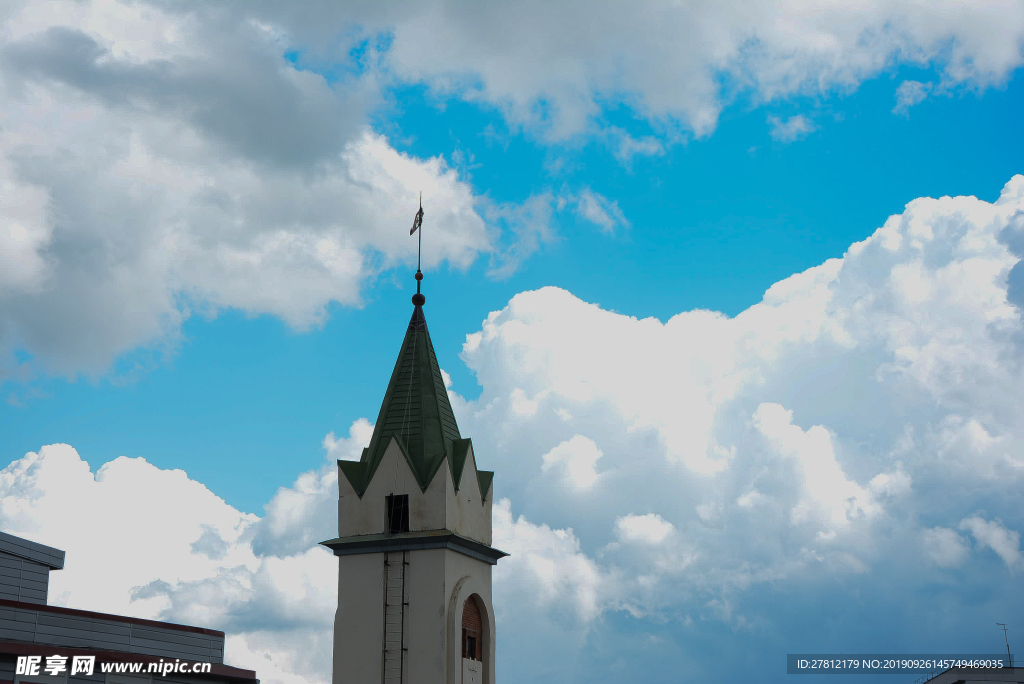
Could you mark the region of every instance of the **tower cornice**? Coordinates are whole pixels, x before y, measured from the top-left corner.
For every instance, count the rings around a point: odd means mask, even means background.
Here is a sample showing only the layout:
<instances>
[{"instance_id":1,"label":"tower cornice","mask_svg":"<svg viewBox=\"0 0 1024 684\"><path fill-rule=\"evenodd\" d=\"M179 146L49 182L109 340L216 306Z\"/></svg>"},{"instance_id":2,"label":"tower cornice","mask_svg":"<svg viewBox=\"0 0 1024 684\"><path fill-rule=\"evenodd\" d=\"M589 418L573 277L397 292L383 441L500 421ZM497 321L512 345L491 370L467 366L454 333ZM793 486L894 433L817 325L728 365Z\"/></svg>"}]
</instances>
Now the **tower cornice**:
<instances>
[{"instance_id":1,"label":"tower cornice","mask_svg":"<svg viewBox=\"0 0 1024 684\"><path fill-rule=\"evenodd\" d=\"M509 554L477 541L456 534L446 529L390 534L362 535L342 537L320 543L338 556L374 553L446 548L493 565L501 558Z\"/></svg>"}]
</instances>

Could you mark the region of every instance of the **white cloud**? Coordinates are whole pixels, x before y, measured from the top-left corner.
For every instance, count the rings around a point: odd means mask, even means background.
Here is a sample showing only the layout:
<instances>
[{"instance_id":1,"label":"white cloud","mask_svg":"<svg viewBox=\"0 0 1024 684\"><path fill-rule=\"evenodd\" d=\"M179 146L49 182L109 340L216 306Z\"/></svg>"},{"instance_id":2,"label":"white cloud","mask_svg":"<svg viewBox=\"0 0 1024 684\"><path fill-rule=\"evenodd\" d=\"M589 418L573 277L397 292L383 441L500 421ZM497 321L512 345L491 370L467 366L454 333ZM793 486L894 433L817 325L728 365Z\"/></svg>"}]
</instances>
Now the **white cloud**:
<instances>
[{"instance_id":1,"label":"white cloud","mask_svg":"<svg viewBox=\"0 0 1024 684\"><path fill-rule=\"evenodd\" d=\"M1005 528L999 520L986 520L979 516L973 516L963 520L960 525L960 530L968 530L975 538L979 545L990 548L1001 558L1010 569L1017 569L1024 566L1024 556L1021 552L1020 543L1021 536L1019 532Z\"/></svg>"},{"instance_id":2,"label":"white cloud","mask_svg":"<svg viewBox=\"0 0 1024 684\"><path fill-rule=\"evenodd\" d=\"M256 517L234 510L200 483L190 480L182 470L161 471L140 458L121 457L100 467L94 474L71 446L56 443L25 455L0 472L0 519L11 533L26 532L39 541L68 551L67 572L54 573L53 596L59 596L67 590L77 594L80 608L124 610L129 608L125 589L159 578L161 567L173 568L176 578L187 579L201 578L215 565L253 566L255 558L234 545ZM202 553L192 553L192 544L213 533L229 545L228 551L215 560ZM133 542L134 553L126 554L114 548L129 539L153 545L145 551ZM89 572L73 573L73 568L108 567L99 578ZM126 557L114 567L104 559L107 552ZM96 540L95 529L105 529L104 541ZM173 516L161 515L161 511L183 509ZM136 511L150 511L149 516Z\"/></svg>"},{"instance_id":3,"label":"white cloud","mask_svg":"<svg viewBox=\"0 0 1024 684\"><path fill-rule=\"evenodd\" d=\"M466 339L462 356L483 388L480 398L468 402L453 394L462 432L473 437L479 457L500 475L500 486L531 520L551 520L570 527L599 570L617 578L616 590L603 605L662 616L693 609L696 594L730 602L750 621L751 587L764 583L789 587L836 573L864 574L894 586L915 587L930 574L972 563L966 543L954 529L983 503L1012 530L1024 522L1008 502L1024 476L1017 454L1024 443L1024 422L1014 407L1022 378L1021 313L1008 299L1007 277L1020 259L1007 245L1024 200L1024 175L1010 180L995 204L965 196L916 200L844 255L772 285L759 303L731 318L711 311L685 311L663 322L610 312L554 287L519 294ZM599 485L559 495L568 457L553 458L567 441L583 433L601 455ZM642 506L679 532L668 545L633 545L626 555L619 528ZM985 528L987 537L1014 564L1014 544ZM923 549L907 558L906 547Z\"/></svg>"},{"instance_id":4,"label":"white cloud","mask_svg":"<svg viewBox=\"0 0 1024 684\"><path fill-rule=\"evenodd\" d=\"M617 202L609 199L595 192L588 188L584 188L576 199L576 210L578 215L601 228L604 233L612 233L621 228L628 227L629 223L619 207Z\"/></svg>"},{"instance_id":5,"label":"white cloud","mask_svg":"<svg viewBox=\"0 0 1024 684\"><path fill-rule=\"evenodd\" d=\"M874 497L893 497L903 495L910 491L912 482L910 476L897 466L897 471L890 473L881 473L872 478L868 484L868 489Z\"/></svg>"},{"instance_id":6,"label":"white cloud","mask_svg":"<svg viewBox=\"0 0 1024 684\"><path fill-rule=\"evenodd\" d=\"M364 283L380 271L415 258L416 244L399 227L410 223L421 190L433 238L424 245L423 264L432 269L442 262L465 269L483 252L508 274L547 238L547 226L536 224L543 200L499 205L475 195L466 181L440 157L420 159L401 153L366 125L367 113L380 104L380 86L372 74L342 76L331 82L284 59L291 32L266 21L240 21L227 10L177 12L178 7L100 2L10 6L0 19L2 79L0 91L0 376L15 374L12 350L28 350L38 370L70 375L104 373L116 359L132 351L167 352L177 346L182 322L196 311L211 315L224 308L277 316L299 330L321 325L330 302L359 306Z\"/></svg>"},{"instance_id":7,"label":"white cloud","mask_svg":"<svg viewBox=\"0 0 1024 684\"><path fill-rule=\"evenodd\" d=\"M542 193L518 203L498 205L475 195L465 178L439 158L417 159L398 153L384 137L367 129L368 114L387 106L386 90L395 84L426 83L443 100L454 97L497 107L514 127L524 125L553 141L590 133L609 143L621 160L661 153L671 142L712 132L721 108L736 95L721 89L725 81L763 103L801 93L848 89L897 63L936 66L944 89L1001 84L1020 63L1024 19L1001 2L950 2L898 8L882 1L814 13L781 1L740 8L722 3L707 11L645 3L593 9L587 4L476 6L444 1L427 7L340 3L301 7L256 1L221 7L184 3L61 2L8 4L0 20L4 80L0 88L0 350L4 376L17 373L11 350L26 349L43 371L102 373L127 352L165 353L175 348L183 321L194 313L230 308L280 317L300 330L321 324L330 302L358 306L364 284L380 270L412 259L414 243L393 226L407 224L418 190L424 190L434 237L425 245L424 264L463 267L487 253L492 277L506 277L555 235L550 220L555 197ZM628 225L615 204L589 191L580 195L579 212L606 230ZM604 108L623 105L652 131L635 135L603 121ZM802 114L775 125L781 140L796 139L814 127ZM290 50L299 55L297 66L283 56Z\"/></svg>"},{"instance_id":8,"label":"white cloud","mask_svg":"<svg viewBox=\"0 0 1024 684\"><path fill-rule=\"evenodd\" d=\"M925 100L932 89L932 84L909 80L905 80L898 87L896 91L896 97L897 103L893 109L893 113L909 118L909 111L911 107Z\"/></svg>"},{"instance_id":9,"label":"white cloud","mask_svg":"<svg viewBox=\"0 0 1024 684\"><path fill-rule=\"evenodd\" d=\"M789 143L803 138L817 129L816 125L804 115L801 114L792 116L784 121L775 115L769 115L767 120L770 128L770 135L775 140L784 143Z\"/></svg>"},{"instance_id":10,"label":"white cloud","mask_svg":"<svg viewBox=\"0 0 1024 684\"><path fill-rule=\"evenodd\" d=\"M65 568L50 575L50 604L225 629L230 635L225 657L227 664L256 669L262 680L272 682L328 682L330 677L330 636L336 597L337 568L330 553L313 543L286 557L257 554L250 540L265 526L273 530L299 526L283 505L269 507L266 519L239 512L180 470L161 470L139 458L119 457L94 471L71 446L55 443L25 455L0 472L0 525L4 530L66 551ZM304 526L331 525L336 519L337 489L320 494L335 503L334 515L325 522L316 506L309 506ZM306 473L288 498L280 491L275 501L295 499L305 487ZM284 511L286 521L274 519Z\"/></svg>"},{"instance_id":11,"label":"white cloud","mask_svg":"<svg viewBox=\"0 0 1024 684\"><path fill-rule=\"evenodd\" d=\"M736 499L736 504L742 508L753 508L764 501L765 497L755 489L751 489Z\"/></svg>"},{"instance_id":12,"label":"white cloud","mask_svg":"<svg viewBox=\"0 0 1024 684\"><path fill-rule=\"evenodd\" d=\"M901 64L935 67L943 82L981 88L1003 82L1022 61L1021 48L1024 20L1013 5L999 0L904 4L872 0L852 6L836 5L814 9L790 2L718 3L711 6L649 2L603 5L599 12L586 2L527 2L509 6L440 2L425 6L333 5L318 11L298 11L267 2L246 4L247 11L281 24L296 41L309 41L325 52L339 25L353 21L371 37L387 36L389 42L379 55L382 72L403 81L428 83L436 92L498 107L514 126L527 126L549 140L560 140L601 128L605 107L624 104L633 115L672 137L682 129L702 136L711 132L724 105L737 91L748 92L757 103L795 95L849 91L865 80Z\"/></svg>"},{"instance_id":13,"label":"white cloud","mask_svg":"<svg viewBox=\"0 0 1024 684\"><path fill-rule=\"evenodd\" d=\"M663 542L675 529L673 525L656 514L637 515L631 514L618 518L615 522L616 533L621 540L655 544Z\"/></svg>"},{"instance_id":14,"label":"white cloud","mask_svg":"<svg viewBox=\"0 0 1024 684\"><path fill-rule=\"evenodd\" d=\"M792 423L792 412L777 404L760 404L754 414L753 421L755 426L768 440L781 456L795 460L798 464L802 493L802 498L792 511L793 522L803 522L818 515L823 515L822 525L827 528L842 527L855 518L876 513L878 508L867 490L849 479L836 459L832 437L823 426L815 426L805 431Z\"/></svg>"},{"instance_id":15,"label":"white cloud","mask_svg":"<svg viewBox=\"0 0 1024 684\"><path fill-rule=\"evenodd\" d=\"M607 129L610 146L615 157L621 162L628 165L636 156L659 156L665 153L665 146L657 137L648 135L637 138L630 135L622 129L612 126Z\"/></svg>"},{"instance_id":16,"label":"white cloud","mask_svg":"<svg viewBox=\"0 0 1024 684\"><path fill-rule=\"evenodd\" d=\"M966 541L954 530L942 527L935 527L923 531L923 541L926 553L931 560L940 567L960 567L969 555L969 547Z\"/></svg>"},{"instance_id":17,"label":"white cloud","mask_svg":"<svg viewBox=\"0 0 1024 684\"><path fill-rule=\"evenodd\" d=\"M543 455L542 471L546 473L553 470L561 470L565 479L574 488L587 488L593 486L600 476L595 469L595 465L602 455L601 451L593 441L581 435L574 435L571 439L564 441L548 452Z\"/></svg>"},{"instance_id":18,"label":"white cloud","mask_svg":"<svg viewBox=\"0 0 1024 684\"><path fill-rule=\"evenodd\" d=\"M238 512L181 470L161 470L139 458L118 458L94 472L70 445L49 445L15 460L0 473L0 526L4 530L67 551L65 569L51 574L50 604L215 628L227 632L225 663L256 670L261 681L288 684L330 682L334 615L337 605L337 565L331 554L317 543L336 535L338 493L334 457L369 439L370 424L361 419L352 424L346 441L328 435L324 440L329 463L319 472L303 472L292 486L279 489L262 518ZM495 569L495 604L505 622L527 621L534 632L543 620L552 620L551 638L572 641L571 634L594 619L606 605L611 591L608 574L582 552L573 531L530 523L524 516L512 517L510 502L505 498L494 505L494 546L513 554Z\"/></svg>"},{"instance_id":19,"label":"white cloud","mask_svg":"<svg viewBox=\"0 0 1024 684\"><path fill-rule=\"evenodd\" d=\"M339 438L332 432L325 436L322 442L323 447L327 453L328 458L332 460L345 460L358 461L361 457L362 449L368 446L374 426L366 418L359 418L350 426L348 438ZM447 386L451 384L450 377L442 370L443 379Z\"/></svg>"},{"instance_id":20,"label":"white cloud","mask_svg":"<svg viewBox=\"0 0 1024 684\"><path fill-rule=\"evenodd\" d=\"M1024 430L1018 399L1022 378L1022 312L1010 299L1010 275L1018 265L1017 218L1024 209L1024 176L1016 176L994 204L966 196L916 200L844 255L774 284L760 302L734 317L703 310L683 312L664 322L612 313L553 287L517 295L467 339L462 356L483 388L473 402L451 394L463 434L472 438L481 467L496 470L495 536L495 546L513 553L495 569L495 600L513 662L530 660L521 649L541 638L568 659L606 611L621 610L648 626L668 624L807 637L787 615L815 613L843 579L858 576L862 591L893 591L909 614L935 617L934 588L956 572L965 594L1004 591L1006 569L1021 568L1021 513L1014 503L1024 481L1019 462ZM179 471L161 471L139 459L118 459L93 472L69 446L51 445L16 461L0 474L0 519L6 529L69 550L69 568L55 575L54 598L77 605L155 617L218 621L239 632L228 658L243 666L270 652L280 676L326 682L329 648L321 638L333 606L330 554L306 547L334 524L332 469L307 474L275 497L262 520L239 513ZM144 531L155 540L98 580L75 579L72 564L91 567L125 552L121 546L98 544L89 531L105 525L116 540ZM332 457L353 457L371 428L357 420L346 437L323 440ZM575 462L592 484L566 494L561 482ZM970 554L965 536L1002 559L995 575L982 552ZM836 618L837 632L859 629L864 614ZM162 515L186 499L190 505L181 516ZM123 516L125 505L154 515ZM89 513L68 520L68 508Z\"/></svg>"},{"instance_id":21,"label":"white cloud","mask_svg":"<svg viewBox=\"0 0 1024 684\"><path fill-rule=\"evenodd\" d=\"M583 623L592 620L602 609L602 584L606 581L596 563L581 552L579 541L570 529L553 529L546 525L533 524L523 516L513 517L509 499L501 499L493 505L494 546L512 555L497 565L494 572L495 604L502 603L510 608L520 602L526 602L537 609L548 610L566 607Z\"/></svg>"},{"instance_id":22,"label":"white cloud","mask_svg":"<svg viewBox=\"0 0 1024 684\"><path fill-rule=\"evenodd\" d=\"M525 260L543 245L552 242L555 238L555 230L551 222L559 200L550 193L546 192L531 196L518 205L486 202L482 204L483 215L492 225L499 226L509 234L514 236L514 243L508 250L492 259L492 263L488 273L492 278L505 279L518 270Z\"/></svg>"}]
</instances>

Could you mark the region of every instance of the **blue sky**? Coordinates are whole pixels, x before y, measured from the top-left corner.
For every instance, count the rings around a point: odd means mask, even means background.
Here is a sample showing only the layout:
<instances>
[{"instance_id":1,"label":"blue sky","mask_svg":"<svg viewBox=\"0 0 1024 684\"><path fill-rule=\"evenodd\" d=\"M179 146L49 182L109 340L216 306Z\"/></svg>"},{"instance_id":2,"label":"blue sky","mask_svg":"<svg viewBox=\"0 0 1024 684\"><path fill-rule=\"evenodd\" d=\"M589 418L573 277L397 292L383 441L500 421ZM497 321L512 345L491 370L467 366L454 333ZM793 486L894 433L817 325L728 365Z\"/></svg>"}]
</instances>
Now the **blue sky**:
<instances>
[{"instance_id":1,"label":"blue sky","mask_svg":"<svg viewBox=\"0 0 1024 684\"><path fill-rule=\"evenodd\" d=\"M238 634L227 655L268 681L328 681L333 565L314 542L329 537L337 492L333 458L357 455L376 416L411 309L416 242L407 232L423 190L426 313L440 364L451 377L457 417L496 482L496 534L514 553L495 577L501 681L635 681L691 672L701 681L783 680L787 652L1000 652L999 623L1020 615L1024 416L1020 412L1022 200L1024 12L1013 2L899 10L880 4L857 16L802 11L785 3L715 12L595 9L586 34L568 4L532 12L458 6L289 10L272 2L189 12L177 5L16 6L1 16L4 106L0 107L0 374L2 529L69 550L67 577L51 597L67 605L202 624ZM99 580L87 564L117 550L62 525L71 488L88 503L83 530L155 525L156 510L125 523L115 503L159 488L168 540L151 562ZM188 602L204 590L228 596L201 610ZM210 533L226 551L207 554L195 540Z\"/></svg>"}]
</instances>

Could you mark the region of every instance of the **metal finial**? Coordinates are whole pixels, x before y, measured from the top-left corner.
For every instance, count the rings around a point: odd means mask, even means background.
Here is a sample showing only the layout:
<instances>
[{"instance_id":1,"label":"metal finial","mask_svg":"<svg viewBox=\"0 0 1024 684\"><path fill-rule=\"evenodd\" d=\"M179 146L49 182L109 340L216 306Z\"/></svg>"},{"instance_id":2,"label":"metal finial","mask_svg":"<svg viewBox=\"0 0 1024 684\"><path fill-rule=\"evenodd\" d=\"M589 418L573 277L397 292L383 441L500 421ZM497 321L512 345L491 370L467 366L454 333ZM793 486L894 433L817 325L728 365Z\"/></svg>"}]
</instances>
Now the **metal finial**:
<instances>
[{"instance_id":1,"label":"metal finial","mask_svg":"<svg viewBox=\"0 0 1024 684\"><path fill-rule=\"evenodd\" d=\"M422 306L425 302L425 298L420 292L420 284L423 278L421 270L422 231L420 229L418 239L417 271L415 277L417 284L417 292L412 298L412 303L417 306ZM422 191L420 195L419 209L415 217L413 226L410 231L410 235L417 232L421 227L424 213L422 206Z\"/></svg>"}]
</instances>

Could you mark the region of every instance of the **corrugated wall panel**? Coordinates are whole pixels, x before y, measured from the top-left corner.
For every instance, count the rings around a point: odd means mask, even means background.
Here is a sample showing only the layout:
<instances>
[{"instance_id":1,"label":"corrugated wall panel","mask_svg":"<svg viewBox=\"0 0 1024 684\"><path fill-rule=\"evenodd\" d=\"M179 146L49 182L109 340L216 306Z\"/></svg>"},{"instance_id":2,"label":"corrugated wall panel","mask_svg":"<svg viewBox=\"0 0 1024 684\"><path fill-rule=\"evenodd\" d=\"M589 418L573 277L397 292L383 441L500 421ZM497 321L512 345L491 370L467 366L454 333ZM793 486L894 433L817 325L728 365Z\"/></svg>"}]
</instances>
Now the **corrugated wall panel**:
<instances>
[{"instance_id":1,"label":"corrugated wall panel","mask_svg":"<svg viewBox=\"0 0 1024 684\"><path fill-rule=\"evenodd\" d=\"M0 658L0 678L9 681L13 681L14 677L16 660L14 660L14 656L7 656L11 659L4 658Z\"/></svg>"},{"instance_id":2,"label":"corrugated wall panel","mask_svg":"<svg viewBox=\"0 0 1024 684\"><path fill-rule=\"evenodd\" d=\"M142 639L172 643L195 647L210 648L213 637L204 634L167 630L162 630L141 626L133 626L132 633L133 640Z\"/></svg>"},{"instance_id":3,"label":"corrugated wall panel","mask_svg":"<svg viewBox=\"0 0 1024 684\"><path fill-rule=\"evenodd\" d=\"M17 559L8 557L0 557L0 576L20 577L22 563L21 559Z\"/></svg>"},{"instance_id":4,"label":"corrugated wall panel","mask_svg":"<svg viewBox=\"0 0 1024 684\"><path fill-rule=\"evenodd\" d=\"M48 567L25 559L16 557L0 551L0 598L17 601L45 604L47 598L49 571Z\"/></svg>"},{"instance_id":5,"label":"corrugated wall panel","mask_svg":"<svg viewBox=\"0 0 1024 684\"><path fill-rule=\"evenodd\" d=\"M158 656L166 658L179 658L200 661L210 661L209 653L208 649L203 651L175 648L170 648L169 644L167 648L161 648L160 642L148 642L144 644L135 644L134 641L130 653L146 654Z\"/></svg>"},{"instance_id":6,"label":"corrugated wall panel","mask_svg":"<svg viewBox=\"0 0 1024 684\"><path fill-rule=\"evenodd\" d=\"M63 568L65 555L63 551L2 532L0 532L0 552L12 555L58 569Z\"/></svg>"},{"instance_id":7,"label":"corrugated wall panel","mask_svg":"<svg viewBox=\"0 0 1024 684\"><path fill-rule=\"evenodd\" d=\"M168 646L174 645L182 648L201 649L209 651L213 648L213 638L206 635L183 633L179 634L151 631L133 630L132 638L134 643L144 643L164 644Z\"/></svg>"},{"instance_id":8,"label":"corrugated wall panel","mask_svg":"<svg viewBox=\"0 0 1024 684\"><path fill-rule=\"evenodd\" d=\"M23 587L20 596L20 601L28 603L36 603L44 606L47 602L47 595L45 591L33 590L27 589Z\"/></svg>"},{"instance_id":9,"label":"corrugated wall panel","mask_svg":"<svg viewBox=\"0 0 1024 684\"><path fill-rule=\"evenodd\" d=\"M82 627L74 628L40 624L36 629L36 642L51 643L57 643L54 639L76 639L84 645L92 645L108 647L114 650L126 650L130 640L128 636L88 630ZM62 644L67 643L61 640Z\"/></svg>"},{"instance_id":10,"label":"corrugated wall panel","mask_svg":"<svg viewBox=\"0 0 1024 684\"><path fill-rule=\"evenodd\" d=\"M30 630L10 628L6 625L0 625L0 638L5 639L30 642L34 641L34 630Z\"/></svg>"},{"instance_id":11,"label":"corrugated wall panel","mask_svg":"<svg viewBox=\"0 0 1024 684\"><path fill-rule=\"evenodd\" d=\"M0 608L0 638L64 646L102 649L223 664L223 638L203 633L161 628L118 621L18 609Z\"/></svg>"},{"instance_id":12,"label":"corrugated wall panel","mask_svg":"<svg viewBox=\"0 0 1024 684\"><path fill-rule=\"evenodd\" d=\"M12 619L17 622L37 623L38 612L34 611L18 609L14 609Z\"/></svg>"}]
</instances>

